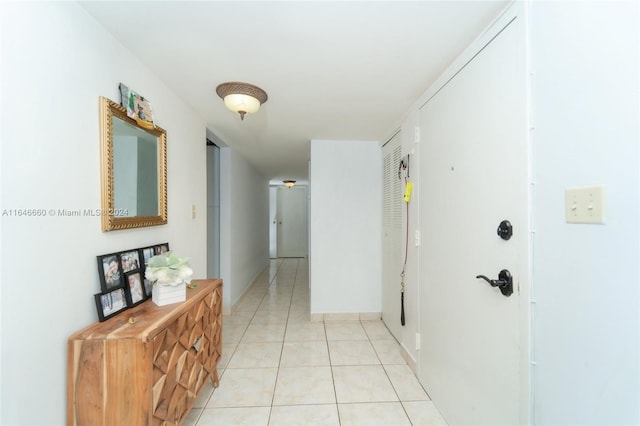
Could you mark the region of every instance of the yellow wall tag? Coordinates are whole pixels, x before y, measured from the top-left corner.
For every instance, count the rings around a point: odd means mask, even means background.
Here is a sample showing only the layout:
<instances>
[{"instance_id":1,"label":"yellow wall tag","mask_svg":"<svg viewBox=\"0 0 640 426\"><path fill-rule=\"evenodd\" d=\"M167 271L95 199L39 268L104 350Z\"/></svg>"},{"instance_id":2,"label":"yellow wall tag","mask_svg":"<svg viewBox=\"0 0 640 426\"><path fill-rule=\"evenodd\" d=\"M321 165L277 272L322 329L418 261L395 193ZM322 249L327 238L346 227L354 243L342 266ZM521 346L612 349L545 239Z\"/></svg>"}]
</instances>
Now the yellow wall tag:
<instances>
[{"instance_id":1,"label":"yellow wall tag","mask_svg":"<svg viewBox=\"0 0 640 426\"><path fill-rule=\"evenodd\" d=\"M407 182L406 184L404 196L403 198L404 202L409 203L411 197L411 193L413 185L413 183L411 182Z\"/></svg>"}]
</instances>

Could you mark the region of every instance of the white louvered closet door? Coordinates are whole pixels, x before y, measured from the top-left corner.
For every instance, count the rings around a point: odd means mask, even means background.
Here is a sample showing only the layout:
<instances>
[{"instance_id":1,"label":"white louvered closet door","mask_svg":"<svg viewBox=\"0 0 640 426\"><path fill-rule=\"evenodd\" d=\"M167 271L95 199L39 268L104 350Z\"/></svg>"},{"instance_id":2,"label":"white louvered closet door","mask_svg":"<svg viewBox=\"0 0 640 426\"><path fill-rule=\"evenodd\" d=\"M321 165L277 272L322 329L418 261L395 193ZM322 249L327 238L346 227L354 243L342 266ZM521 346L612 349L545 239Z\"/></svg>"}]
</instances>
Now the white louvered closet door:
<instances>
[{"instance_id":1,"label":"white louvered closet door","mask_svg":"<svg viewBox=\"0 0 640 426\"><path fill-rule=\"evenodd\" d=\"M400 333L400 273L402 266L402 248L403 236L402 231L403 183L398 174L401 155L401 142L400 131L394 137L383 146L383 229L382 292L382 316L385 323L394 336L399 337Z\"/></svg>"}]
</instances>

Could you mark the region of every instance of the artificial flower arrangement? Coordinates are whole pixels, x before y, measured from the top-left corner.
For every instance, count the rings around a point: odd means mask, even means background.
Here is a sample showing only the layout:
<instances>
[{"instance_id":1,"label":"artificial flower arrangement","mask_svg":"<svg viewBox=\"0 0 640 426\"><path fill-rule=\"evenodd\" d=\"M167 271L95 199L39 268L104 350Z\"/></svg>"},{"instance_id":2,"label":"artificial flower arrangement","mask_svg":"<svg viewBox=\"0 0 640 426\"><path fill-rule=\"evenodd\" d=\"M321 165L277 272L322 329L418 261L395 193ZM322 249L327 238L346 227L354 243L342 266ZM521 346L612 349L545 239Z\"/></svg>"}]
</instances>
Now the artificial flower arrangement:
<instances>
[{"instance_id":1,"label":"artificial flower arrangement","mask_svg":"<svg viewBox=\"0 0 640 426\"><path fill-rule=\"evenodd\" d=\"M193 272L188 263L189 259L180 257L169 251L149 258L146 269L145 274L146 279L150 280L155 284L169 286L176 286L183 283L189 285Z\"/></svg>"}]
</instances>

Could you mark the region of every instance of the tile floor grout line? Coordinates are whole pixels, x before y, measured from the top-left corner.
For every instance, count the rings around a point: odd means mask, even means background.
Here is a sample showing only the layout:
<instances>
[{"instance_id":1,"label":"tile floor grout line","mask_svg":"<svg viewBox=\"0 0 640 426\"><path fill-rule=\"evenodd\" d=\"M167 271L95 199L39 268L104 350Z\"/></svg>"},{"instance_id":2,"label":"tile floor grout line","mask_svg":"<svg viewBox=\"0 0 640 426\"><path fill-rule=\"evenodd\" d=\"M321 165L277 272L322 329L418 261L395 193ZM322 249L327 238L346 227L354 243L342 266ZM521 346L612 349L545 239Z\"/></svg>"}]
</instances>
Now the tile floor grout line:
<instances>
[{"instance_id":1,"label":"tile floor grout line","mask_svg":"<svg viewBox=\"0 0 640 426\"><path fill-rule=\"evenodd\" d=\"M229 363L230 364L233 357L237 351L240 345L260 306L264 300L269 289L276 278L280 270L280 266L284 263L284 259L280 264L276 263L276 273L273 278L269 282L269 286L265 290L259 303L248 322L243 332L234 348L222 373L219 377L220 382L221 381L228 368ZM214 388L210 395L196 420L195 425L197 425L204 411L216 392L217 388ZM249 291L256 284L256 280L249 286ZM271 404L269 412L269 416L270 418L272 404ZM268 265L270 266L265 267L265 270L267 270L272 266ZM261 275L259 273L258 277ZM224 325L224 319L223 322ZM282 353L282 347L281 350Z\"/></svg>"},{"instance_id":2,"label":"tile floor grout line","mask_svg":"<svg viewBox=\"0 0 640 426\"><path fill-rule=\"evenodd\" d=\"M271 421L271 417L273 410L278 382L280 375L280 371L284 349L284 345L288 323L291 307L291 302L293 295L293 288L291 296L289 301L289 305L284 329L284 333L282 337L282 343L280 349L280 354L276 374L276 378L272 395L268 419L267 420L267 425L269 425ZM295 288L295 276L297 276L297 264L296 266L296 275L294 275L293 287ZM278 267L276 277L280 269ZM281 264L284 263L284 259Z\"/></svg>"},{"instance_id":3,"label":"tile floor grout line","mask_svg":"<svg viewBox=\"0 0 640 426\"><path fill-rule=\"evenodd\" d=\"M340 415L340 411L338 405L337 391L336 387L333 362L329 345L329 341L326 328L326 325L323 319L322 323L325 335L325 342L327 350L329 362L329 366L331 373L333 390L334 394L335 401L335 407L338 418L338 425L342 425L342 421Z\"/></svg>"}]
</instances>

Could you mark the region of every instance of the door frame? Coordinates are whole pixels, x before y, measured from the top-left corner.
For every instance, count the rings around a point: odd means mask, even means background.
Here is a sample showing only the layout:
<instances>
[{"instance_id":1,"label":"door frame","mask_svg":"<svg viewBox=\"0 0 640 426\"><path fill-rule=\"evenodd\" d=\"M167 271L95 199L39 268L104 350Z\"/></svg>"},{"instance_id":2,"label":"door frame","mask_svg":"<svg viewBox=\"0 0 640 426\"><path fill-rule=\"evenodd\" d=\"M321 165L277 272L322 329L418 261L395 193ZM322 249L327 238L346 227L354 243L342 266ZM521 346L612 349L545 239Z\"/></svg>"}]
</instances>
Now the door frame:
<instances>
[{"instance_id":1,"label":"door frame","mask_svg":"<svg viewBox=\"0 0 640 426\"><path fill-rule=\"evenodd\" d=\"M221 174L220 170L221 160L221 154L220 147L208 138L206 139L207 183L207 277L212 278L216 278L221 276L221 235L220 231L221 213Z\"/></svg>"}]
</instances>

